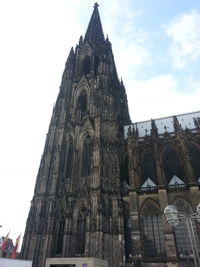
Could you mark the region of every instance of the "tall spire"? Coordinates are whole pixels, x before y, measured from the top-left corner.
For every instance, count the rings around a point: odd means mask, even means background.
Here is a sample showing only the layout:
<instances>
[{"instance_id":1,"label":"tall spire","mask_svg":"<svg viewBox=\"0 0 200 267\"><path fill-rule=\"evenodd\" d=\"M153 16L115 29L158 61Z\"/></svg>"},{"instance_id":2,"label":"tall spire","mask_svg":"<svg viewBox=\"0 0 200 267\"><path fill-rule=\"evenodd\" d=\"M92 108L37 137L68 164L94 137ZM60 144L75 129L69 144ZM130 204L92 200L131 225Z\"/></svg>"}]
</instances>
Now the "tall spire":
<instances>
[{"instance_id":1,"label":"tall spire","mask_svg":"<svg viewBox=\"0 0 200 267\"><path fill-rule=\"evenodd\" d=\"M96 3L95 2L93 13L88 26L85 37L85 41L93 42L97 43L105 40L104 37L103 31L102 27L99 13L98 8L99 5Z\"/></svg>"}]
</instances>

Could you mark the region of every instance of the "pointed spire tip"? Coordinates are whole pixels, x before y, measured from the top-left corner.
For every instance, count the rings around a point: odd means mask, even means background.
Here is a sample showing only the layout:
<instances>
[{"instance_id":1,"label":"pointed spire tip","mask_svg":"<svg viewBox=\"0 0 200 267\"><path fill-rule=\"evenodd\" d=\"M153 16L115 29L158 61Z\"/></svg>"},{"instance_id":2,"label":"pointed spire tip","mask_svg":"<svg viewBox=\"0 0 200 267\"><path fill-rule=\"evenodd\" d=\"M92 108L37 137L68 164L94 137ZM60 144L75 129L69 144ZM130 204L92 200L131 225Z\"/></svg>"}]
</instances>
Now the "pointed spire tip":
<instances>
[{"instance_id":1,"label":"pointed spire tip","mask_svg":"<svg viewBox=\"0 0 200 267\"><path fill-rule=\"evenodd\" d=\"M74 52L73 46L72 45L70 52L70 54L73 54Z\"/></svg>"},{"instance_id":2,"label":"pointed spire tip","mask_svg":"<svg viewBox=\"0 0 200 267\"><path fill-rule=\"evenodd\" d=\"M83 43L83 36L81 34L79 41L79 45L82 45Z\"/></svg>"},{"instance_id":3,"label":"pointed spire tip","mask_svg":"<svg viewBox=\"0 0 200 267\"><path fill-rule=\"evenodd\" d=\"M89 24L85 35L84 42L87 41L91 42L96 43L100 42L105 41L102 27L99 14L98 8L98 4L96 3L95 2L94 8Z\"/></svg>"},{"instance_id":4,"label":"pointed spire tip","mask_svg":"<svg viewBox=\"0 0 200 267\"><path fill-rule=\"evenodd\" d=\"M97 2L95 2L94 7L94 9L98 9L99 5Z\"/></svg>"}]
</instances>

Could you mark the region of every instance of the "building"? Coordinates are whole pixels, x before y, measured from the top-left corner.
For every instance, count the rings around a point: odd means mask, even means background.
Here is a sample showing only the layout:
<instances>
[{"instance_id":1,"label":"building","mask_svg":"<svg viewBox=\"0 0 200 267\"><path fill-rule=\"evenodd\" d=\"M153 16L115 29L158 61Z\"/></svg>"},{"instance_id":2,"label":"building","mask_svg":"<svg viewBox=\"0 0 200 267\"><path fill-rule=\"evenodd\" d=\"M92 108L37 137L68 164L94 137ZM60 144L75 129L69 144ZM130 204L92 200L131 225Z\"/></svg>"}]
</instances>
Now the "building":
<instances>
[{"instance_id":1,"label":"building","mask_svg":"<svg viewBox=\"0 0 200 267\"><path fill-rule=\"evenodd\" d=\"M7 237L2 237L4 236L0 237L0 259L1 257L6 258L11 258L11 257L13 250L14 247L13 240Z\"/></svg>"},{"instance_id":2,"label":"building","mask_svg":"<svg viewBox=\"0 0 200 267\"><path fill-rule=\"evenodd\" d=\"M5 258L7 259L3 258L0 258L0 266L3 267L32 267L32 262L30 261L25 260L21 260L17 259L18 260L13 259Z\"/></svg>"},{"instance_id":3,"label":"building","mask_svg":"<svg viewBox=\"0 0 200 267\"><path fill-rule=\"evenodd\" d=\"M186 266L185 262L189 261L192 267L192 258L190 246L187 242L185 225L181 224L173 230L163 219L162 214L166 205L175 203L179 211L186 213L194 212L200 198L199 188L200 176L200 112L132 124L129 117L127 99L123 82L118 79L110 41L104 37L97 4L96 4L84 38L81 36L75 50L71 49L66 64L57 100L53 112L39 169L23 242L21 257L28 260L33 260L33 267L44 267L46 258L85 257L92 257L107 260L110 267L127 266L134 262L136 266L166 266ZM200 233L198 224L194 223L194 230L199 244L198 238Z\"/></svg>"}]
</instances>

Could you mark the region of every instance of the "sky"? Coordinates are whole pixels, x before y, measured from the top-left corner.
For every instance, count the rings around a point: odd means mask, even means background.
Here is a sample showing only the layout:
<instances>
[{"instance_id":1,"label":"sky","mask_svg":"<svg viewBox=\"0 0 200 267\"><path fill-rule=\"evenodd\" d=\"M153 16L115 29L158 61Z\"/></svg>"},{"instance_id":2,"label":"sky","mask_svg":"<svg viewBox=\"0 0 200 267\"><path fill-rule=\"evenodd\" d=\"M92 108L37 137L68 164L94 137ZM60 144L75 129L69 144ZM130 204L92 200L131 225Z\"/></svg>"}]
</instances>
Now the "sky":
<instances>
[{"instance_id":1,"label":"sky","mask_svg":"<svg viewBox=\"0 0 200 267\"><path fill-rule=\"evenodd\" d=\"M33 193L35 181L54 104L58 93L62 75L67 57L71 48L77 44L80 36L85 34L93 9L94 1L86 0L0 0L0 121L1 125L0 138L0 219L0 235L6 235L10 228L10 237L15 240L19 234L24 232L25 225ZM104 34L108 34L113 50L119 78L122 78L126 88L131 118L134 122L200 110L200 78L199 74L200 64L200 0L99 0L99 8Z\"/></svg>"}]
</instances>

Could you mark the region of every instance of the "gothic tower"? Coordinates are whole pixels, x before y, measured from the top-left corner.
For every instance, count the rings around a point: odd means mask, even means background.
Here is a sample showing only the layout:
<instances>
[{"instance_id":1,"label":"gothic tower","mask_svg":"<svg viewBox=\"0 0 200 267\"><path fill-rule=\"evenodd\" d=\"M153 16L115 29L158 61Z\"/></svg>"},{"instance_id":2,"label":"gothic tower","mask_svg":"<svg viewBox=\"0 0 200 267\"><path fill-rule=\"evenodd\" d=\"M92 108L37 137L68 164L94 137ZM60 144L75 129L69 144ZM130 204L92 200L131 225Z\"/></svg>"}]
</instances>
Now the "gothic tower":
<instances>
[{"instance_id":1,"label":"gothic tower","mask_svg":"<svg viewBox=\"0 0 200 267\"><path fill-rule=\"evenodd\" d=\"M52 116L40 165L36 182L35 189L27 222L22 249L22 259L33 259L33 267L43 267L46 257L95 257L109 260L109 266L116 267L123 261L124 249L124 227L121 192L121 174L123 143L123 127L130 122L126 95L124 85L118 78L111 46L109 39L104 37L97 4L95 4L92 16L84 38L81 36L75 51L71 48L65 67L59 92Z\"/></svg>"}]
</instances>

